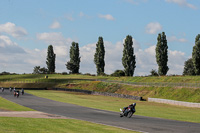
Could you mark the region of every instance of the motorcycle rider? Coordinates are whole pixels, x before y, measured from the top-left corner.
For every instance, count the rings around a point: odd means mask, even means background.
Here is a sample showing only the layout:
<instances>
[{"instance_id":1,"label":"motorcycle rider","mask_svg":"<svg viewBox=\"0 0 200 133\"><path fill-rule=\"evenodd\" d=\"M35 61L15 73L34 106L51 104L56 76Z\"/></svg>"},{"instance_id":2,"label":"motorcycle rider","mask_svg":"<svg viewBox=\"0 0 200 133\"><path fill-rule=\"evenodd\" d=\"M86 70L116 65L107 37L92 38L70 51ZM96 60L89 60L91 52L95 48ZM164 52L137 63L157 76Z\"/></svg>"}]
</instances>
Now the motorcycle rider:
<instances>
[{"instance_id":1,"label":"motorcycle rider","mask_svg":"<svg viewBox=\"0 0 200 133\"><path fill-rule=\"evenodd\" d=\"M136 103L132 103L134 104L131 104L127 107L124 107L122 113L123 111L123 113L125 116L127 112L128 114L128 112L127 108L132 108L133 109L133 113L137 112L136 111L135 107L136 105Z\"/></svg>"}]
</instances>

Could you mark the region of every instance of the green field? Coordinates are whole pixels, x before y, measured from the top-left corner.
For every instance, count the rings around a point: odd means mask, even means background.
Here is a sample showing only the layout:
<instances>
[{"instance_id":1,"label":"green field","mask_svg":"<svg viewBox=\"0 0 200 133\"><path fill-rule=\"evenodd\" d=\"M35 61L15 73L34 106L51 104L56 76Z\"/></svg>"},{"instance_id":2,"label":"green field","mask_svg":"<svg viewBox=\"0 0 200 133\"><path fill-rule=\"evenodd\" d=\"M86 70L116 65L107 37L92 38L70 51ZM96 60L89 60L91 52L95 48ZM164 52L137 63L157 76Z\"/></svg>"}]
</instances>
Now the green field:
<instances>
[{"instance_id":1,"label":"green field","mask_svg":"<svg viewBox=\"0 0 200 133\"><path fill-rule=\"evenodd\" d=\"M51 99L56 101L70 103L78 105L83 106L100 109L112 111L119 112L119 108L123 108L123 107L135 102L137 103L136 110L136 115L140 115L145 116L162 118L169 119L184 121L195 122L200 123L200 109L181 107L177 106L173 106L165 104L153 103L154 102L137 101L126 99L111 97L101 96L89 95L77 93L72 93L60 91L56 91L44 90L38 91L32 90L26 92L33 94L37 96L46 98Z\"/></svg>"},{"instance_id":2,"label":"green field","mask_svg":"<svg viewBox=\"0 0 200 133\"><path fill-rule=\"evenodd\" d=\"M35 110L22 106L7 100L1 97L0 98L0 110L11 111L33 111Z\"/></svg>"},{"instance_id":3,"label":"green field","mask_svg":"<svg viewBox=\"0 0 200 133\"><path fill-rule=\"evenodd\" d=\"M109 126L102 125L84 121L71 119L56 119L30 118L20 118L14 117L16 118L10 117L0 117L0 132L3 133L27 133L36 133L34 132L41 133L81 133L79 132L84 133L133 133L133 131L124 130L122 129Z\"/></svg>"}]
</instances>

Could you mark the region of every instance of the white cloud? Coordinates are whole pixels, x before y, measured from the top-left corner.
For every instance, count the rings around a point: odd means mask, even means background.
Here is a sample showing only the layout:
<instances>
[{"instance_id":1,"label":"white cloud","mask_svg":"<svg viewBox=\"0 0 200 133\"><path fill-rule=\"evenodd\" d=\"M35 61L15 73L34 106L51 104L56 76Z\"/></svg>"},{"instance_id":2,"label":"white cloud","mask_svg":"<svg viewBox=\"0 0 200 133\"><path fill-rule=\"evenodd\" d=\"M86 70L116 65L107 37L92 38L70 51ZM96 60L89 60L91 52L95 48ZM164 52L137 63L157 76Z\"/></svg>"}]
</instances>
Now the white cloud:
<instances>
[{"instance_id":1,"label":"white cloud","mask_svg":"<svg viewBox=\"0 0 200 133\"><path fill-rule=\"evenodd\" d=\"M24 36L28 34L26 30L25 29L21 27L17 27L14 23L8 22L4 24L0 24L0 33L7 33L7 34L12 36L16 38L19 38Z\"/></svg>"},{"instance_id":2,"label":"white cloud","mask_svg":"<svg viewBox=\"0 0 200 133\"><path fill-rule=\"evenodd\" d=\"M168 39L167 40L170 42L175 42L173 41L178 42L182 42L183 43L188 41L184 38L179 38L179 39L175 36L171 36L166 38Z\"/></svg>"},{"instance_id":3,"label":"white cloud","mask_svg":"<svg viewBox=\"0 0 200 133\"><path fill-rule=\"evenodd\" d=\"M108 20L115 20L113 16L109 14L103 15L101 14L100 13L99 18L102 18Z\"/></svg>"},{"instance_id":4,"label":"white cloud","mask_svg":"<svg viewBox=\"0 0 200 133\"><path fill-rule=\"evenodd\" d=\"M166 2L178 4L179 6L183 6L188 7L192 9L196 9L198 8L194 5L189 3L185 0L165 0Z\"/></svg>"},{"instance_id":5,"label":"white cloud","mask_svg":"<svg viewBox=\"0 0 200 133\"><path fill-rule=\"evenodd\" d=\"M168 75L173 74L177 74L181 75L183 72L184 66L184 62L188 59L185 57L185 53L181 52L182 51L178 51L174 50L176 51L169 50L168 52L169 56L168 54L168 61L169 59L168 63L169 69Z\"/></svg>"},{"instance_id":6,"label":"white cloud","mask_svg":"<svg viewBox=\"0 0 200 133\"><path fill-rule=\"evenodd\" d=\"M45 42L46 43L50 45L50 44L55 45L69 45L72 41L72 39L68 38L67 39L63 36L61 32L46 32L42 33L39 33L36 35L37 39Z\"/></svg>"},{"instance_id":7,"label":"white cloud","mask_svg":"<svg viewBox=\"0 0 200 133\"><path fill-rule=\"evenodd\" d=\"M58 21L54 21L50 26L51 29L57 29L61 27L60 23Z\"/></svg>"},{"instance_id":8,"label":"white cloud","mask_svg":"<svg viewBox=\"0 0 200 133\"><path fill-rule=\"evenodd\" d=\"M73 19L72 14L65 14L65 16L64 16L66 19L70 21L74 21L74 17Z\"/></svg>"},{"instance_id":9,"label":"white cloud","mask_svg":"<svg viewBox=\"0 0 200 133\"><path fill-rule=\"evenodd\" d=\"M148 24L147 23L146 29L146 33L151 34L155 34L163 29L162 28L162 27L160 23L156 22L152 22Z\"/></svg>"},{"instance_id":10,"label":"white cloud","mask_svg":"<svg viewBox=\"0 0 200 133\"><path fill-rule=\"evenodd\" d=\"M16 43L10 40L10 38L8 36L0 35L0 52L2 55L5 54L19 54L24 53L26 52L22 49L24 48L22 48Z\"/></svg>"}]
</instances>

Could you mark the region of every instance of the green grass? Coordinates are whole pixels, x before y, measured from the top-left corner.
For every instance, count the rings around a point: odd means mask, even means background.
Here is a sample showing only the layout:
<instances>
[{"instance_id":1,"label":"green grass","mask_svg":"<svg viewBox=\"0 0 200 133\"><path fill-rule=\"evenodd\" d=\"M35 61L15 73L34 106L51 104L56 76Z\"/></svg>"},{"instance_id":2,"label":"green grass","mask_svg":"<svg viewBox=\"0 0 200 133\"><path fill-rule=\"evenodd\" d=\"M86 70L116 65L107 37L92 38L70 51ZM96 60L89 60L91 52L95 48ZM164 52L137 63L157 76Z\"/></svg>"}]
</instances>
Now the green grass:
<instances>
[{"instance_id":1,"label":"green grass","mask_svg":"<svg viewBox=\"0 0 200 133\"><path fill-rule=\"evenodd\" d=\"M176 100L180 101L195 102L200 103L200 88L187 88L167 87L157 87L153 86L149 87L143 86L136 86L120 84L103 82L97 81L77 81L76 84L60 84L56 86L59 88L64 88L79 89L95 91L102 92L106 92L131 95L138 96L140 96L147 100L148 97L155 98L159 98Z\"/></svg>"},{"instance_id":2,"label":"green grass","mask_svg":"<svg viewBox=\"0 0 200 133\"><path fill-rule=\"evenodd\" d=\"M140 115L145 116L162 118L169 119L184 121L200 123L200 109L183 107L175 106L164 104L155 103L151 102L137 101L126 99L111 97L101 96L89 95L77 93L72 93L60 91L36 91L32 90L26 92L33 94L37 96L46 98L61 102L64 102L78 105L88 107L106 110L112 111L119 112L119 108L123 108L123 107L135 102L137 103L136 110L136 115Z\"/></svg>"},{"instance_id":3,"label":"green grass","mask_svg":"<svg viewBox=\"0 0 200 133\"><path fill-rule=\"evenodd\" d=\"M7 100L1 97L0 98L0 110L13 111L34 111L34 110L20 105Z\"/></svg>"},{"instance_id":4,"label":"green grass","mask_svg":"<svg viewBox=\"0 0 200 133\"><path fill-rule=\"evenodd\" d=\"M79 132L84 133L131 133L134 131L130 131L117 128L109 126L101 125L79 120L69 119L55 119L29 118L18 118L4 117L0 117L0 132L2 133L6 132L7 133L14 133L12 132L19 133L36 133L34 132L41 133L81 133Z\"/></svg>"},{"instance_id":5,"label":"green grass","mask_svg":"<svg viewBox=\"0 0 200 133\"><path fill-rule=\"evenodd\" d=\"M102 79L113 80L129 82L159 82L182 83L200 83L200 76L165 76L147 77L119 77L101 76L97 76L79 75L70 75L52 74L21 74L19 75L0 75L0 81L14 81L21 80L38 81L51 81L51 79L55 80L55 79L59 80L79 79ZM45 75L48 75L49 77L49 79L44 79Z\"/></svg>"},{"instance_id":6,"label":"green grass","mask_svg":"<svg viewBox=\"0 0 200 133\"><path fill-rule=\"evenodd\" d=\"M195 88L161 87L151 86L147 87L143 86L134 86L121 84L101 82L99 81L89 81L86 79L100 79L115 80L129 82L147 82L152 83L150 82L171 83L180 83L180 85L184 83L195 83L200 81L200 76L173 76L151 77L119 77L99 76L77 75L68 75L52 74L48 74L49 78L45 80L45 74L24 74L22 75L0 75L0 81L9 81L7 82L0 82L0 86L6 87L13 86L11 87L26 88L64 88L81 89L97 91L102 92L108 92L122 94L126 94L138 96L142 96L145 99L149 98L147 97L158 98L170 99L174 100L190 102L195 102L200 103L200 88ZM21 82L16 82L16 81L20 81Z\"/></svg>"}]
</instances>

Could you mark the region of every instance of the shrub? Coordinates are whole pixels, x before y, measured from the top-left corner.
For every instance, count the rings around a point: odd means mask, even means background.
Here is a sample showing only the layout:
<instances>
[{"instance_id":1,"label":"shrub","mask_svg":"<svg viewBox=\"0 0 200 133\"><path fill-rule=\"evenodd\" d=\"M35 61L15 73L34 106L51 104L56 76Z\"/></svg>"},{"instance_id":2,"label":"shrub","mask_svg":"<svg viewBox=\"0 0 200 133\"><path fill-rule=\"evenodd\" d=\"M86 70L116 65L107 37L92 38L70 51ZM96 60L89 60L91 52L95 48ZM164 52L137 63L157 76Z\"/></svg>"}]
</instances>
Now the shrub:
<instances>
[{"instance_id":1,"label":"shrub","mask_svg":"<svg viewBox=\"0 0 200 133\"><path fill-rule=\"evenodd\" d=\"M111 76L116 77L125 76L125 72L122 70L116 70L115 72L111 74Z\"/></svg>"},{"instance_id":2,"label":"shrub","mask_svg":"<svg viewBox=\"0 0 200 133\"><path fill-rule=\"evenodd\" d=\"M153 69L150 71L150 76L159 76L157 71Z\"/></svg>"}]
</instances>

